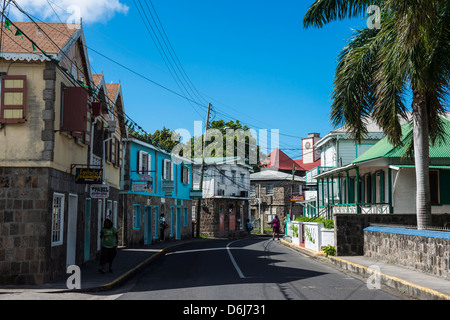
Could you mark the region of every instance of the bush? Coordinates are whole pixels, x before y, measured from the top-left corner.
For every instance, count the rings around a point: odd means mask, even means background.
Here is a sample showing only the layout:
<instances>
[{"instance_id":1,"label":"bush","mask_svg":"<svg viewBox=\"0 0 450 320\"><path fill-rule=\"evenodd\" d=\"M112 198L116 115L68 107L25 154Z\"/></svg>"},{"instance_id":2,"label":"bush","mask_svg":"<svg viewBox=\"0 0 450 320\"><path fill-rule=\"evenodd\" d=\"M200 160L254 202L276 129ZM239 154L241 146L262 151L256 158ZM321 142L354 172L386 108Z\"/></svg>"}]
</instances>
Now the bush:
<instances>
[{"instance_id":1,"label":"bush","mask_svg":"<svg viewBox=\"0 0 450 320\"><path fill-rule=\"evenodd\" d=\"M311 222L322 223L324 224L324 228L329 229L333 229L334 227L334 220L331 220L320 217L316 218L301 217L297 217L295 220L295 221L304 222Z\"/></svg>"},{"instance_id":2,"label":"bush","mask_svg":"<svg viewBox=\"0 0 450 320\"><path fill-rule=\"evenodd\" d=\"M327 246L322 249L325 253L327 258L329 256L334 256L336 255L336 251L334 246L330 245Z\"/></svg>"}]
</instances>

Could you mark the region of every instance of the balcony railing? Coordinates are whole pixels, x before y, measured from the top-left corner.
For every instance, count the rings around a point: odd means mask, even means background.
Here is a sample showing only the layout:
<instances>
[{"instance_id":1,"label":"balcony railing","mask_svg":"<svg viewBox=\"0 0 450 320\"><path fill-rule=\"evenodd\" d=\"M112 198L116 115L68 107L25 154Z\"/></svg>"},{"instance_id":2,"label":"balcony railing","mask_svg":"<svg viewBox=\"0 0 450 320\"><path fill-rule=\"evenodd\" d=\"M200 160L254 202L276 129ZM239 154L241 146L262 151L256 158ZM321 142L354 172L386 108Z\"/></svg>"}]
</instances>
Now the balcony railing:
<instances>
[{"instance_id":1,"label":"balcony railing","mask_svg":"<svg viewBox=\"0 0 450 320\"><path fill-rule=\"evenodd\" d=\"M311 170L306 172L306 183L316 183L316 180L313 178L316 176L322 173L332 169L335 169L335 167L325 167L317 166L317 167Z\"/></svg>"},{"instance_id":2,"label":"balcony railing","mask_svg":"<svg viewBox=\"0 0 450 320\"><path fill-rule=\"evenodd\" d=\"M390 214L391 212L390 205L385 203L374 203L370 204L366 203L356 203L354 204L338 204L327 206L320 206L320 210L327 209L325 208L330 208L332 214L340 214L338 213L345 214Z\"/></svg>"}]
</instances>

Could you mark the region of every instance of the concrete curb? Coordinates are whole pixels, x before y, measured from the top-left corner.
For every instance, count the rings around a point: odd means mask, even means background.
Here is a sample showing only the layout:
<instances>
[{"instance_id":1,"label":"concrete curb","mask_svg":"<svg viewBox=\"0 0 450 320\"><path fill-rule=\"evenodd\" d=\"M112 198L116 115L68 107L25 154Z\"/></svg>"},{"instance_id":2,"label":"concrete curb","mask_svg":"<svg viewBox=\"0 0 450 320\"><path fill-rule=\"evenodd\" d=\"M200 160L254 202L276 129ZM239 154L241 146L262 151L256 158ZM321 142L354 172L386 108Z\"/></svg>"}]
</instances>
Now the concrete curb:
<instances>
[{"instance_id":1,"label":"concrete curb","mask_svg":"<svg viewBox=\"0 0 450 320\"><path fill-rule=\"evenodd\" d=\"M381 284L394 289L400 292L419 299L434 300L450 300L450 296L429 288L427 288L399 278L382 273L365 266L336 257L332 256L328 257L328 261L344 270L357 274L367 279L374 275L378 276Z\"/></svg>"},{"instance_id":2,"label":"concrete curb","mask_svg":"<svg viewBox=\"0 0 450 320\"><path fill-rule=\"evenodd\" d=\"M280 240L282 244L292 249L308 255L312 257L324 257L326 256L325 252L321 251L320 252L316 252L300 246L298 246L289 242L285 240L282 239Z\"/></svg>"}]
</instances>

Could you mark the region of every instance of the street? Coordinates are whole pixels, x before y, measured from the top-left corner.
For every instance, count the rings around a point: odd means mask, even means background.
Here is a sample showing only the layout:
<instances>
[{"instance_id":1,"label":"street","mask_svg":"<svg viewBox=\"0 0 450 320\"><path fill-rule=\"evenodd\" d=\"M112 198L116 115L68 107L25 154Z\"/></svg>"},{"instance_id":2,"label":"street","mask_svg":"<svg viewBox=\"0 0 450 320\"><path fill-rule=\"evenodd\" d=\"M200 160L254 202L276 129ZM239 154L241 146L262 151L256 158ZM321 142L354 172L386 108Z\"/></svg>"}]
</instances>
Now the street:
<instances>
[{"instance_id":1,"label":"street","mask_svg":"<svg viewBox=\"0 0 450 320\"><path fill-rule=\"evenodd\" d=\"M257 238L232 241L217 241L201 243L185 247L168 255L150 268L135 281L135 286L119 297L119 299L146 300L332 300L375 300L398 299L398 297L380 290L368 290L366 283L324 264L302 255L269 238Z\"/></svg>"},{"instance_id":2,"label":"street","mask_svg":"<svg viewBox=\"0 0 450 320\"><path fill-rule=\"evenodd\" d=\"M0 295L0 300L176 300L183 301L205 300L228 301L234 300L269 301L306 300L398 300L400 296L380 290L368 289L366 282L358 279L339 270L290 249L279 242L266 237L259 237L237 240L219 240L200 242L183 246L155 262L123 286L112 291L99 293L28 293Z\"/></svg>"}]
</instances>

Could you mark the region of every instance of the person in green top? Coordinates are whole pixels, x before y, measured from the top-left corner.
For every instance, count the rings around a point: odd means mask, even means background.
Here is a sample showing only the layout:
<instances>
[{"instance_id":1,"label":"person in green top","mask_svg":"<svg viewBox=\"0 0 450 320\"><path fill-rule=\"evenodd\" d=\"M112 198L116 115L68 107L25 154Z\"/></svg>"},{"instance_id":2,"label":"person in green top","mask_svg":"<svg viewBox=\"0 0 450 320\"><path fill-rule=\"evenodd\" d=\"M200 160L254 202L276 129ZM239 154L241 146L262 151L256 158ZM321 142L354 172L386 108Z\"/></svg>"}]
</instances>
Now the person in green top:
<instances>
[{"instance_id":1,"label":"person in green top","mask_svg":"<svg viewBox=\"0 0 450 320\"><path fill-rule=\"evenodd\" d=\"M112 264L117 252L118 233L117 229L113 227L112 221L108 217L104 223L104 227L101 231L100 237L101 237L102 244L100 262L101 267L98 272L105 273L105 267L108 262L109 266L109 272L112 273Z\"/></svg>"}]
</instances>

